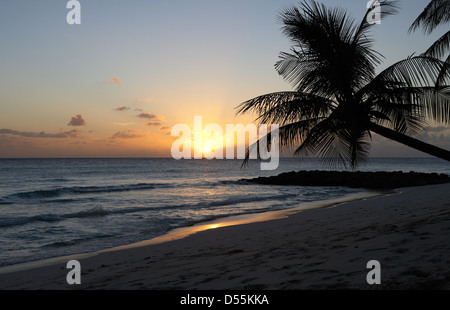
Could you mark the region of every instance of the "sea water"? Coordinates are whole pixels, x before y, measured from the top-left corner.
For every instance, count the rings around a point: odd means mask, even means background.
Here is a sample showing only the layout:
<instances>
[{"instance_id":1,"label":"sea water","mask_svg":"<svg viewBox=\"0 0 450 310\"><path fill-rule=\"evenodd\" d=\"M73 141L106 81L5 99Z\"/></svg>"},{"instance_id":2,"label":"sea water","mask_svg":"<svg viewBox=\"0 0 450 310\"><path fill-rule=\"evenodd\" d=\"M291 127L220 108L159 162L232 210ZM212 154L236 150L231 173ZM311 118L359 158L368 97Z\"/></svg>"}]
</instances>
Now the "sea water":
<instances>
[{"instance_id":1,"label":"sea water","mask_svg":"<svg viewBox=\"0 0 450 310\"><path fill-rule=\"evenodd\" d=\"M330 170L315 159L281 158L279 168L273 171L260 171L258 162L250 162L248 166L242 167L242 160L175 160L170 158L124 159L0 159L0 267L25 262L110 248L150 239L163 235L174 229L222 217L294 208L302 203L336 198L365 191L343 187L309 187L262 185L245 182L243 178L276 175L283 172L303 170ZM450 164L438 159L385 158L370 160L367 165L360 167L361 171L402 171L433 172L450 174Z\"/></svg>"}]
</instances>

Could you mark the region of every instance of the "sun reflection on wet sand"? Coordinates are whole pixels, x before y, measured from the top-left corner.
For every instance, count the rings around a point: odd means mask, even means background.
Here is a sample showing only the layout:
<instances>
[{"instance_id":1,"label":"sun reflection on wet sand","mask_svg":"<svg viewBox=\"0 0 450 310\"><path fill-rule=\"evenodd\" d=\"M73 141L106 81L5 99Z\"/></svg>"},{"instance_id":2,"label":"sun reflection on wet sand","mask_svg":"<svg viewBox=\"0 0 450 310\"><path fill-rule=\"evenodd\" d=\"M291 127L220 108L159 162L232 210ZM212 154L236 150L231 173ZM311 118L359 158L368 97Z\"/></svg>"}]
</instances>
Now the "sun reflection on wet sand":
<instances>
[{"instance_id":1,"label":"sun reflection on wet sand","mask_svg":"<svg viewBox=\"0 0 450 310\"><path fill-rule=\"evenodd\" d=\"M203 222L192 226L179 228L175 229L167 234L148 240L109 249L103 251L110 251L156 244L180 239L199 232L214 229L230 226L246 224L278 219L284 218L291 214L306 210L313 209L332 207L342 203L366 199L369 198L388 194L391 192L379 191L371 191L368 192L353 194L347 196L334 199L304 203L295 208L258 213L233 216L218 219L207 222Z\"/></svg>"}]
</instances>

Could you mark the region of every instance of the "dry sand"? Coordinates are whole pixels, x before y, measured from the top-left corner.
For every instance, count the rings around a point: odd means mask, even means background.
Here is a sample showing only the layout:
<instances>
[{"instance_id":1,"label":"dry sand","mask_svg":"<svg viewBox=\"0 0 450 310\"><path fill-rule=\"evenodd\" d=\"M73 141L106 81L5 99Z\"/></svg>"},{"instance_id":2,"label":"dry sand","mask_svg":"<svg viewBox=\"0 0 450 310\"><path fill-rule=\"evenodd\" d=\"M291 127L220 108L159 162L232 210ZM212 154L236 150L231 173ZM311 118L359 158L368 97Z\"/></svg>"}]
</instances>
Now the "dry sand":
<instances>
[{"instance_id":1,"label":"dry sand","mask_svg":"<svg viewBox=\"0 0 450 310\"><path fill-rule=\"evenodd\" d=\"M450 289L450 183L441 185L433 185L400 189L399 193L342 204L328 208L306 210L282 218L241 225L225 227L199 232L184 238L162 243L100 253L86 257L77 257L82 265L81 285L67 285L66 280L68 258L50 265L37 268L0 274L0 289L147 289L151 290L174 289L200 290L233 289L297 290L302 289ZM365 279L369 270L366 266L369 260L378 260L381 266L381 285L369 285Z\"/></svg>"}]
</instances>

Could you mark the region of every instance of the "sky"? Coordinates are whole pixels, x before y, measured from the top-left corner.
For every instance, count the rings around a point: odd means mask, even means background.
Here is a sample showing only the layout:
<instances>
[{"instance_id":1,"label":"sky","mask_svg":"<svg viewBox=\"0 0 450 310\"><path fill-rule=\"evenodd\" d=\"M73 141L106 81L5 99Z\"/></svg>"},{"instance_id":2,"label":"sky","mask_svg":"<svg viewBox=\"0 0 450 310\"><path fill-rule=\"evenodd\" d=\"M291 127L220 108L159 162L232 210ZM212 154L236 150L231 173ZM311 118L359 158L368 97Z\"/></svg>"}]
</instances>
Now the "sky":
<instances>
[{"instance_id":1,"label":"sky","mask_svg":"<svg viewBox=\"0 0 450 310\"><path fill-rule=\"evenodd\" d=\"M79 0L81 24L68 24L66 18L69 11L66 0L1 0L0 6L0 158L49 157L170 157L171 144L178 138L170 135L172 126L185 123L193 129L195 116L202 116L203 124L215 123L225 129L226 124L250 124L257 115L235 115L235 108L242 102L260 95L276 91L292 90L291 86L278 75L273 67L281 51L289 51L291 43L281 32L282 25L278 18L280 11L292 5L298 5L299 1L277 0ZM387 18L373 28L374 48L385 56L380 70L412 54L425 51L437 38L448 30L448 25L440 26L431 36L424 35L421 30L408 35L408 28L427 4L428 0L402 0L398 14ZM421 153L375 135L372 142L371 157L407 156L427 156ZM435 124L430 130L418 138L450 150L450 129ZM366 10L366 0L322 0L325 5L346 8L351 16L360 21Z\"/></svg>"}]
</instances>

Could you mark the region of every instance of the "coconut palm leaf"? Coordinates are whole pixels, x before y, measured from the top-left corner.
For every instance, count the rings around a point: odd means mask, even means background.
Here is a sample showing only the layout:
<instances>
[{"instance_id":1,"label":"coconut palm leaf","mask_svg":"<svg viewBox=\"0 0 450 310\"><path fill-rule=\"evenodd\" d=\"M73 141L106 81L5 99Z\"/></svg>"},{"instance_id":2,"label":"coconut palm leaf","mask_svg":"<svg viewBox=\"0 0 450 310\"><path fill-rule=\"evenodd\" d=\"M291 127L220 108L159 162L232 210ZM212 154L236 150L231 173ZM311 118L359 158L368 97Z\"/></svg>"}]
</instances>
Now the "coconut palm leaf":
<instances>
[{"instance_id":1,"label":"coconut palm leaf","mask_svg":"<svg viewBox=\"0 0 450 310\"><path fill-rule=\"evenodd\" d=\"M426 50L424 54L435 58L443 58L449 48L450 44L450 31L448 31L436 41Z\"/></svg>"},{"instance_id":2,"label":"coconut palm leaf","mask_svg":"<svg viewBox=\"0 0 450 310\"><path fill-rule=\"evenodd\" d=\"M428 119L435 121L448 124L450 121L450 107L448 99L448 87L445 85L450 85L450 64L446 63L435 58L421 55L421 56L410 57L404 60L398 62L389 67L376 76L373 81L362 90L364 93L370 91L372 96L384 97L390 100L396 109L403 104L407 105L411 110L404 115L416 115L417 118L427 118L424 114L424 111L428 112Z\"/></svg>"},{"instance_id":3,"label":"coconut palm leaf","mask_svg":"<svg viewBox=\"0 0 450 310\"><path fill-rule=\"evenodd\" d=\"M290 53L281 53L280 58L275 67L279 73L299 91L312 93L330 98L335 97L341 99L371 79L375 73L375 65L380 62L380 55L371 48L371 41L364 34L368 28L360 29L358 37L354 37L355 29L355 24L353 20L349 19L344 10L340 9L327 10L325 6L319 5L312 0L301 5L302 12L296 8L290 8L280 16L284 24L283 31L295 44Z\"/></svg>"},{"instance_id":4,"label":"coconut palm leaf","mask_svg":"<svg viewBox=\"0 0 450 310\"><path fill-rule=\"evenodd\" d=\"M275 123L283 125L288 122L292 122L301 119L313 118L326 115L332 110L335 104L332 100L319 96L313 94L297 92L278 92L257 97L247 101L238 106L237 115L252 110L260 115L257 119L260 123Z\"/></svg>"},{"instance_id":5,"label":"coconut palm leaf","mask_svg":"<svg viewBox=\"0 0 450 310\"><path fill-rule=\"evenodd\" d=\"M421 27L425 33L429 34L439 25L446 22L450 21L450 2L447 0L432 0L423 11L416 19L410 27L408 32L412 32Z\"/></svg>"},{"instance_id":6,"label":"coconut palm leaf","mask_svg":"<svg viewBox=\"0 0 450 310\"><path fill-rule=\"evenodd\" d=\"M421 27L426 34L431 34L436 27L450 21L450 1L446 0L432 0L423 11L416 19L410 27L408 32L412 32ZM424 54L432 57L442 59L450 49L450 31L448 31L437 40L426 50ZM439 77L438 82L440 83L444 76L448 76L449 72L444 68ZM450 55L447 55L445 62L450 64Z\"/></svg>"},{"instance_id":7,"label":"coconut palm leaf","mask_svg":"<svg viewBox=\"0 0 450 310\"><path fill-rule=\"evenodd\" d=\"M337 166L341 163L346 168L349 162L351 167L355 168L358 163L364 162L367 156L369 148L368 137L367 132L356 130L349 130L336 118L331 117L322 121L312 128L300 146L294 152L295 155L311 156L319 155L328 166Z\"/></svg>"}]
</instances>

